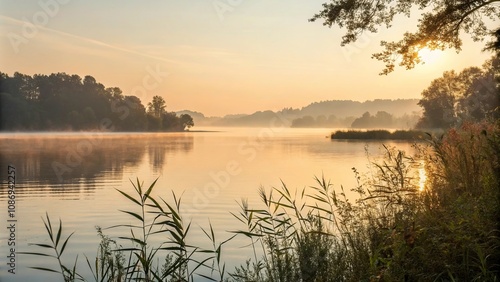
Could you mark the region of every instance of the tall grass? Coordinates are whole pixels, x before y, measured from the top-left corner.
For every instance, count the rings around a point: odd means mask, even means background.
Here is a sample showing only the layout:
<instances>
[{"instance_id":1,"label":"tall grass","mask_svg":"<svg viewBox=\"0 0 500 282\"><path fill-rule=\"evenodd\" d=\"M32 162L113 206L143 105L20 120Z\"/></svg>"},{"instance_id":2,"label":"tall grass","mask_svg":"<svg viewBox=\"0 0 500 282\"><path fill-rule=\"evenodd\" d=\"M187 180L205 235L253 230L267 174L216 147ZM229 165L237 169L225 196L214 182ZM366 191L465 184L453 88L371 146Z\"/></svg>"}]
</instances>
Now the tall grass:
<instances>
[{"instance_id":1,"label":"tall grass","mask_svg":"<svg viewBox=\"0 0 500 282\"><path fill-rule=\"evenodd\" d=\"M499 232L500 213L499 164L500 131L499 124L465 124L460 128L451 130L439 138L433 138L428 145L422 144L415 145L419 153L415 156L409 156L404 152L386 146L384 159L373 163L371 174L364 177L358 175L359 185L351 190L359 195L356 200L346 197L343 187L335 189L324 178L316 179L317 185L293 195L285 184L268 192L260 191L264 209L252 209L241 203L242 211L236 216L247 228L235 233L249 237L254 248L260 248L265 255L260 259L256 258L253 264L249 261L235 271L237 281L498 281L500 265ZM428 181L423 191L416 171L424 162Z\"/></svg>"},{"instance_id":2,"label":"tall grass","mask_svg":"<svg viewBox=\"0 0 500 282\"><path fill-rule=\"evenodd\" d=\"M115 238L130 243L124 247L98 229L101 239L94 265L86 258L95 281L194 281L199 277L215 281L419 281L498 281L500 265L499 233L500 227L500 128L498 124L466 124L424 144L415 145L418 153L412 156L395 148L386 147L383 159L373 162L370 173L362 176L353 168L358 184L347 192L342 186L335 187L323 177L315 179L316 185L299 190L291 189L284 183L276 188L259 190L261 206L250 207L244 199L240 204L240 211L232 214L242 227L231 231L229 239L219 242L211 225L202 231L211 243L211 250L190 245L186 240L192 224L184 221L180 213L181 199L172 193L171 202L151 196L156 180L146 189L138 180L133 184L134 194L117 191L129 200L132 208L121 211L134 220L135 224L113 226L128 235ZM34 256L53 257L57 268L34 268L56 273L68 281L83 280L76 270L76 261L68 266L61 259L72 235L65 237L61 221L58 228L54 228L47 214L44 223L50 240L50 244L33 244L47 252L30 252ZM248 239L251 252L247 261L233 270L227 270L222 259L223 246L235 236L242 236ZM424 163L427 177L425 189L421 187L418 171ZM162 238L160 246L150 245L153 235Z\"/></svg>"},{"instance_id":3,"label":"tall grass","mask_svg":"<svg viewBox=\"0 0 500 282\"><path fill-rule=\"evenodd\" d=\"M422 239L426 244L421 247L426 251L436 254L422 263L423 268L432 269L443 277L464 281L498 281L497 277L500 269L499 229L500 195L499 161L500 151L499 124L484 124L465 124L459 129L453 129L441 138L434 140L431 147L435 153L428 158L428 184L431 188L424 192L423 210L418 217L423 230L421 233Z\"/></svg>"},{"instance_id":4,"label":"tall grass","mask_svg":"<svg viewBox=\"0 0 500 282\"><path fill-rule=\"evenodd\" d=\"M316 185L292 195L285 184L268 192L261 189L260 193L265 209L249 209L242 204L243 210L237 217L239 221L247 223L247 230L235 232L251 238L252 245L262 248L265 255L259 263L265 266L256 277L261 277L260 281L369 281L380 275L381 265L388 264L387 250L381 246L393 230L408 225L406 205L413 205L413 199L418 190L416 182L410 175L414 160L405 157L403 152L387 148L386 162L377 165L377 182L372 182L369 190L361 184L352 190L358 194L358 200L349 199L342 186L337 192L331 183L322 178L316 178ZM250 272L240 267L236 272L240 281L248 281L250 277L241 277Z\"/></svg>"},{"instance_id":5,"label":"tall grass","mask_svg":"<svg viewBox=\"0 0 500 282\"><path fill-rule=\"evenodd\" d=\"M53 227L49 216L46 213L46 217L43 220L44 225L50 240L50 244L40 243L34 243L29 245L39 247L47 252L23 252L20 254L26 254L35 256L52 258L56 260L58 269L39 267L35 266L30 268L47 272L52 272L61 275L64 281L71 281L80 280L83 278L76 272L76 268L78 257L75 260L72 266L69 266L62 261L62 256L70 239L74 233L72 233L63 240L62 233L63 228L62 221L59 219L59 226L57 230Z\"/></svg>"},{"instance_id":6,"label":"tall grass","mask_svg":"<svg viewBox=\"0 0 500 282\"><path fill-rule=\"evenodd\" d=\"M118 245L115 240L103 234L102 229L98 227L98 234L101 239L96 257L93 264L86 257L87 264L92 273L92 280L97 281L162 281L189 282L202 275L195 272L200 268L219 271L221 280L224 276L224 265L220 260L223 242L217 245L215 235L212 228L209 238L217 250L203 250L188 243L187 238L192 223L185 223L179 211L181 206L181 199L172 193L173 204L168 202L159 196L156 200L151 195L157 181L155 180L146 190L143 183L138 180L131 183L134 189L135 194L129 194L120 190L116 190L129 201L134 208L120 211L129 216L136 223L125 225L117 225L108 228L118 228L124 230L122 234L129 234L116 238L122 241L129 242L128 246ZM62 223L61 221L56 235L53 229L48 214L44 221L51 244L33 244L45 249L54 251L55 255L44 252L27 252L27 254L44 257L54 257L61 270L55 270L47 268L32 267L39 270L58 273L67 281L85 280L77 271L75 262L72 268L67 267L60 258L66 247L72 234L67 237L61 245ZM152 237L159 237L161 242L157 245L152 245ZM214 264L208 265L210 260L217 262L217 269ZM199 254L195 260L194 254Z\"/></svg>"}]
</instances>

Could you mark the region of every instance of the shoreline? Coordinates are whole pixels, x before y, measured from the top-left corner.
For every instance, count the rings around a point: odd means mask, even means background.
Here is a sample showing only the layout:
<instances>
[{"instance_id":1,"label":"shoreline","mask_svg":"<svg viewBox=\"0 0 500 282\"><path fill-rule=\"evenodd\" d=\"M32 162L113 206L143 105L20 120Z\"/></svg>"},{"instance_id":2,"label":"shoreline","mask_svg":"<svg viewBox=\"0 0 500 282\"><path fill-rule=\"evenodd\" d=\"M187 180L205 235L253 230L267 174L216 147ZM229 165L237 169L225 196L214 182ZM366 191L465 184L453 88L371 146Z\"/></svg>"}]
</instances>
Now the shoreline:
<instances>
[{"instance_id":1,"label":"shoreline","mask_svg":"<svg viewBox=\"0 0 500 282\"><path fill-rule=\"evenodd\" d=\"M387 130L368 130L364 131L356 130L338 130L331 133L329 137L333 140L399 140L416 141L418 140L422 141L428 138L429 134L423 131L417 130L398 130L391 132Z\"/></svg>"}]
</instances>

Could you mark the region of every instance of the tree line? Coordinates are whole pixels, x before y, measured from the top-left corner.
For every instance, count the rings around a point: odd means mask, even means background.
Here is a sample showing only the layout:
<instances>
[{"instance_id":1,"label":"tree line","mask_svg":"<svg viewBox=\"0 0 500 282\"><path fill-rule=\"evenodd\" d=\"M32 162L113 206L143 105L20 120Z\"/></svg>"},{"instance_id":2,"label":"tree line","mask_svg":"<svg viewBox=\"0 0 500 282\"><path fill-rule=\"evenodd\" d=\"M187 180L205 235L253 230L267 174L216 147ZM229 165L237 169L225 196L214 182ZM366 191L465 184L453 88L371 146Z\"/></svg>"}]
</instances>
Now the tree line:
<instances>
[{"instance_id":1,"label":"tree line","mask_svg":"<svg viewBox=\"0 0 500 282\"><path fill-rule=\"evenodd\" d=\"M368 111L359 117L355 117L351 116L343 118L339 118L334 115L327 116L328 118L324 115L320 115L315 118L313 116L309 115L292 120L291 127L332 127L371 128L413 128L419 119L420 117L417 113L407 114L397 117L385 111L377 111L375 115L373 115Z\"/></svg>"},{"instance_id":2,"label":"tree line","mask_svg":"<svg viewBox=\"0 0 500 282\"><path fill-rule=\"evenodd\" d=\"M477 122L484 120L498 120L500 117L500 56L497 55L484 63L482 67L470 67L456 73L454 70L444 72L442 77L435 79L431 83L422 93L422 97L418 104L422 107L423 113L422 117L417 124L417 128L450 128L461 124L466 121Z\"/></svg>"},{"instance_id":3,"label":"tree line","mask_svg":"<svg viewBox=\"0 0 500 282\"><path fill-rule=\"evenodd\" d=\"M331 114L328 118L322 115L315 118L310 115L294 119L291 126L296 127L341 127L364 128L406 128L429 129L447 129L452 127L459 126L465 122L480 122L486 120L491 121L500 119L500 56L497 55L488 60L480 67L468 67L459 72L453 70L445 71L441 77L434 79L422 93L418 104L422 109L422 114L419 118L415 114L396 117L385 111L379 111L374 115L367 111L360 118L349 117L340 120Z\"/></svg>"},{"instance_id":4,"label":"tree line","mask_svg":"<svg viewBox=\"0 0 500 282\"><path fill-rule=\"evenodd\" d=\"M188 129L194 125L193 120L187 113L177 117L176 113L166 111L166 101L160 96L154 96L151 102L144 106L138 97L124 95L121 89L117 87L106 87L91 76L86 75L83 79L79 76L62 73L54 73L49 75L37 74L30 76L16 72L13 76L0 72L0 131L43 131L68 130L72 131L99 130L105 124L107 130L118 131L180 131Z\"/></svg>"},{"instance_id":5,"label":"tree line","mask_svg":"<svg viewBox=\"0 0 500 282\"><path fill-rule=\"evenodd\" d=\"M310 21L322 21L325 26L343 28L342 46L356 42L367 33L377 33L379 28L391 28L397 20L396 16L401 15L410 16L417 13L418 23L416 32L407 32L397 41L381 40L380 45L384 48L381 52L372 54L372 57L386 64L380 74L386 75L393 71L397 65L410 69L423 62L420 51L425 48L436 50L454 49L458 52L462 47L461 34L468 34L475 42L490 38L483 50L493 52L494 57L481 67L466 68L459 73L452 71L445 72L442 77L435 79L427 89L423 91L419 104L423 109L423 116L416 128L449 128L461 125L467 121L476 122L484 120L498 120L500 116L500 27L488 23L498 21L500 14L500 8L497 1L467 0L462 1L426 0L405 1L401 0L373 1L353 1L329 0L318 13L313 16Z\"/></svg>"}]
</instances>

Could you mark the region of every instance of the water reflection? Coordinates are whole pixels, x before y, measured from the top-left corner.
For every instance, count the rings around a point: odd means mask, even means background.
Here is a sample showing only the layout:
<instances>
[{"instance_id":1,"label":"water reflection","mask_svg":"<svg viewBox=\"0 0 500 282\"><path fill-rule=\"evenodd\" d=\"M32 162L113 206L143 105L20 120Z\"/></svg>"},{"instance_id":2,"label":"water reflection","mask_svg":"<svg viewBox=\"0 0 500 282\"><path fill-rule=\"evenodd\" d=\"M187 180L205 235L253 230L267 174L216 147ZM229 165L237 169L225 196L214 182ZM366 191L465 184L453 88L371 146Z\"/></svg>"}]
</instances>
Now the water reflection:
<instances>
[{"instance_id":1,"label":"water reflection","mask_svg":"<svg viewBox=\"0 0 500 282\"><path fill-rule=\"evenodd\" d=\"M385 152L384 145L389 148L394 148L405 151L410 154L414 154L415 150L413 147L413 143L405 141L389 140L379 141L381 140L330 140L327 135L328 140L325 143L325 138L319 135L313 140L301 136L294 138L289 138L283 139L280 145L283 152L288 154L302 152L323 159L333 159L340 156L344 157L359 156L360 152L367 156L364 160L365 163L369 162L368 155L377 156Z\"/></svg>"},{"instance_id":2,"label":"water reflection","mask_svg":"<svg viewBox=\"0 0 500 282\"><path fill-rule=\"evenodd\" d=\"M103 186L111 181L121 181L125 169L135 170L143 161L145 157L149 158L152 171L160 171L167 162L168 155L180 152L190 152L193 148L193 137L189 133L133 134L100 133L58 134L54 135L43 133L39 134L4 134L0 135L0 166L5 169L9 164L16 167L18 193L43 193L57 194L80 193L90 193L98 187ZM0 195L5 196L5 189L0 189Z\"/></svg>"},{"instance_id":3,"label":"water reflection","mask_svg":"<svg viewBox=\"0 0 500 282\"><path fill-rule=\"evenodd\" d=\"M425 190L426 182L427 180L427 176L425 166L425 162L423 161L421 161L420 164L418 171L419 177L419 191L421 191Z\"/></svg>"},{"instance_id":4,"label":"water reflection","mask_svg":"<svg viewBox=\"0 0 500 282\"><path fill-rule=\"evenodd\" d=\"M163 166L167 164L167 155L171 153L182 152L190 152L193 148L193 138L190 134L189 136L183 135L172 135L167 138L159 136L156 138L150 138L147 143L147 150L150 163L152 169L155 173L163 171Z\"/></svg>"}]
</instances>

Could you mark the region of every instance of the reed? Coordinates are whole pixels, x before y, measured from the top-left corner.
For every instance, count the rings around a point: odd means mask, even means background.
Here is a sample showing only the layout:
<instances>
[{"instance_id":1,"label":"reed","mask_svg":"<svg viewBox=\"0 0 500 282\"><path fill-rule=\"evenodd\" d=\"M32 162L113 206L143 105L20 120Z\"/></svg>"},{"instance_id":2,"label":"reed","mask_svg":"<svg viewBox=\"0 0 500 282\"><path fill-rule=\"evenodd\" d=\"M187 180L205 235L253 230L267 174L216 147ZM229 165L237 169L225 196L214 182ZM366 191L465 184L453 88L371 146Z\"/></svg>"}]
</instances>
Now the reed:
<instances>
[{"instance_id":1,"label":"reed","mask_svg":"<svg viewBox=\"0 0 500 282\"><path fill-rule=\"evenodd\" d=\"M260 191L264 209L253 209L242 203L242 211L234 216L247 228L234 232L251 239L250 244L264 253L263 257L248 261L234 272L236 281L497 281L500 272L499 225L500 213L499 166L500 129L498 124L466 124L426 143L415 144L419 153L415 157L386 146L384 159L373 162L371 174L360 176L355 169L358 186L350 191L358 195L357 200L347 197L342 186L336 189L323 178L316 178L316 185L291 195L290 190L285 184L268 192ZM424 162L427 176L426 188L420 186L418 172Z\"/></svg>"},{"instance_id":2,"label":"reed","mask_svg":"<svg viewBox=\"0 0 500 282\"><path fill-rule=\"evenodd\" d=\"M172 192L173 204L160 197L154 199L151 194L156 184L156 180L145 189L144 184L137 179L135 183L131 181L135 194L130 194L117 189L117 191L128 200L134 208L119 211L131 217L135 224L122 224L109 227L124 230L122 234L129 234L116 238L122 241L129 242L128 246L118 245L116 241L108 236L104 235L101 228L96 228L101 240L96 257L93 265L88 257L86 260L87 264L92 273L92 280L97 281L164 281L187 282L194 281L195 277L206 276L195 272L201 268L219 272L221 282L226 272L224 264L221 260L222 247L228 240L217 244L213 229L210 224L210 233L206 233L215 248L214 250L204 250L191 245L186 241L192 223L185 223L180 213L181 199ZM45 252L27 252L23 254L55 258L61 270L38 267L31 267L42 271L58 273L67 281L85 280L77 271L77 259L71 269L63 263L61 257L73 233L68 236L61 245L61 239L63 232L61 221L56 233L53 228L48 214L44 222L51 244L31 244L45 249L54 251L55 255ZM159 245L152 245L151 240L153 236L161 237ZM211 267L209 261L215 261Z\"/></svg>"},{"instance_id":3,"label":"reed","mask_svg":"<svg viewBox=\"0 0 500 282\"><path fill-rule=\"evenodd\" d=\"M173 193L169 201L151 196L156 180L147 188L138 180L133 184L133 194L117 191L130 202L132 208L120 211L134 219L134 224L113 226L127 235L116 238L130 244L124 247L98 229L101 240L93 267L87 257L87 263L96 281L194 281L199 277L213 281L251 281L262 282L319 281L497 281L500 274L500 162L500 123L490 124L466 124L426 143L415 144L418 154L412 156L395 148L386 146L383 158L372 163L370 173L362 175L353 169L358 184L347 193L343 186L335 187L323 177L315 177L315 185L302 189L290 189L284 182L277 188L259 190L261 205L251 208L244 199L240 204L240 211L232 214L241 225L240 229L229 231L229 239L218 241L212 225L202 231L211 243L211 248L205 249L190 245L187 239L192 222L185 222L180 212L181 200ZM32 267L35 269L58 274L66 281L85 280L77 271L77 259L70 265L65 264L62 257L73 233L64 236L62 221L54 228L47 214L43 220L50 242L31 245L46 251L24 253L54 259L56 268ZM245 263L231 271L227 270L222 258L223 246L237 235L248 239L251 253ZM421 186L418 171L424 169L427 176L425 188ZM162 243L156 246L151 245L152 236L160 236Z\"/></svg>"},{"instance_id":4,"label":"reed","mask_svg":"<svg viewBox=\"0 0 500 282\"><path fill-rule=\"evenodd\" d=\"M30 268L47 272L52 272L61 275L65 282L83 279L76 271L76 267L78 259L77 256L72 266L69 266L63 263L62 256L70 239L74 233L72 233L65 238L67 239L60 240L63 238L62 233L63 228L62 221L59 219L59 226L56 230L52 225L49 215L46 213L45 219L42 219L48 236L50 240L50 244L40 243L33 243L29 245L39 247L47 252L23 252L19 254L23 254L32 255L40 257L47 257L55 259L57 261L57 265L59 269L55 269L35 266Z\"/></svg>"}]
</instances>

